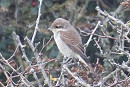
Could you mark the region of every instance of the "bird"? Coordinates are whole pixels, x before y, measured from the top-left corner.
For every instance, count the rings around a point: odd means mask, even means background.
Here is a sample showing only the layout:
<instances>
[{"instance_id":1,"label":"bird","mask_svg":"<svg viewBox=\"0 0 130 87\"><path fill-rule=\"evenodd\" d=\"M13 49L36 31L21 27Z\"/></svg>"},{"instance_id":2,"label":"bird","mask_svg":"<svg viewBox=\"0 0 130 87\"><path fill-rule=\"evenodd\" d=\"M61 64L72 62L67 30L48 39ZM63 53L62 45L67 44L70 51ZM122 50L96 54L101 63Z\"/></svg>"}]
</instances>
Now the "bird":
<instances>
[{"instance_id":1,"label":"bird","mask_svg":"<svg viewBox=\"0 0 130 87\"><path fill-rule=\"evenodd\" d=\"M72 26L68 20L61 18L57 18L52 24L50 28L48 29L52 31L54 35L54 39L59 50L62 54L64 56L70 58L76 58L82 63L89 68L92 72L93 74L94 72L91 65L90 64L89 60L86 55L85 53L84 46L83 46L81 37L78 31Z\"/></svg>"}]
</instances>

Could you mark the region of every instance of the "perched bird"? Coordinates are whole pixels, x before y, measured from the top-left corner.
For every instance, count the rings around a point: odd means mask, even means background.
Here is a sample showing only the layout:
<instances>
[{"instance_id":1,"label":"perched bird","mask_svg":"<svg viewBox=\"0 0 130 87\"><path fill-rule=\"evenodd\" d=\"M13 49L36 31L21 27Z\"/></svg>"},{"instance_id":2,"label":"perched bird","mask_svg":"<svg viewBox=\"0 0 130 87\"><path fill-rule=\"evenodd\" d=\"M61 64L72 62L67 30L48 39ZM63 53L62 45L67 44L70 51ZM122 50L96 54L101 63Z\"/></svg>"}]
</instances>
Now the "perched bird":
<instances>
[{"instance_id":1,"label":"perched bird","mask_svg":"<svg viewBox=\"0 0 130 87\"><path fill-rule=\"evenodd\" d=\"M84 64L89 67L89 68L92 72L93 74L93 70L86 55L84 51L84 47L83 47L81 38L78 32L69 22L69 21L62 18L57 18L52 24L50 28L48 29L51 30L54 34L54 39L56 43L58 48L62 54L66 57L71 58L75 58L80 59L78 60Z\"/></svg>"}]
</instances>

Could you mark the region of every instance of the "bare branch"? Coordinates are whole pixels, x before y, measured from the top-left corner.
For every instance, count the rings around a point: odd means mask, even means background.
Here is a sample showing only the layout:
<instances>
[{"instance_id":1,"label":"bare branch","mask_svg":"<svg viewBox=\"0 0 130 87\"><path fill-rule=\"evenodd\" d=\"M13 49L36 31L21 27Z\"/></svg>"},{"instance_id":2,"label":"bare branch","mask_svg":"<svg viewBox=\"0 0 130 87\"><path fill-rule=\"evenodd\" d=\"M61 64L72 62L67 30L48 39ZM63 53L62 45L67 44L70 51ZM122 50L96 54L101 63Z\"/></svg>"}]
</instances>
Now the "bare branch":
<instances>
[{"instance_id":1,"label":"bare branch","mask_svg":"<svg viewBox=\"0 0 130 87\"><path fill-rule=\"evenodd\" d=\"M93 35L99 26L101 22L99 20L96 26L90 36L86 44L84 44L86 48L87 48L89 44L92 40Z\"/></svg>"},{"instance_id":2,"label":"bare branch","mask_svg":"<svg viewBox=\"0 0 130 87\"><path fill-rule=\"evenodd\" d=\"M41 7L43 0L39 0L39 2L40 2L38 7L39 7L37 20L36 21L35 31L34 31L31 42L33 43L36 36L36 34L38 30L38 25L40 20L41 12Z\"/></svg>"},{"instance_id":3,"label":"bare branch","mask_svg":"<svg viewBox=\"0 0 130 87\"><path fill-rule=\"evenodd\" d=\"M50 82L48 77L46 73L45 72L45 71L42 66L41 60L37 52L37 51L33 45L33 43L27 38L29 37L25 37L25 39L28 43L34 54L36 59L37 59L37 64L39 64L39 69L40 67L43 77L44 75L45 83L47 83L49 87L53 87L52 86L51 82Z\"/></svg>"},{"instance_id":4,"label":"bare branch","mask_svg":"<svg viewBox=\"0 0 130 87\"><path fill-rule=\"evenodd\" d=\"M25 52L24 45L23 46L20 40L18 34L17 36L15 32L13 32L13 35L18 43L18 46L20 46L23 56L24 59L25 57L25 61L26 60L28 64L31 69L31 72L33 72L33 75L39 86L40 87L42 87L42 85L39 80L36 74L36 73L33 68L30 61L29 60Z\"/></svg>"}]
</instances>

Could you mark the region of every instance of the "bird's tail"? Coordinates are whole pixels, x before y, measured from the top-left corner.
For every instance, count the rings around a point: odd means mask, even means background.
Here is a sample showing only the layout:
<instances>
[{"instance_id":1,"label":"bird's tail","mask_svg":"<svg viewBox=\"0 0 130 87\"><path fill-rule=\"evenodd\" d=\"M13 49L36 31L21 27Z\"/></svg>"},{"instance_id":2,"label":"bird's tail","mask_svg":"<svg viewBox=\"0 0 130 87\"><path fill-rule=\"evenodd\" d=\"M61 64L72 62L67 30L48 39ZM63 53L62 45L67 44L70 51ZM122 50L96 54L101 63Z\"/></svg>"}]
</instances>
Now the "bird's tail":
<instances>
[{"instance_id":1,"label":"bird's tail","mask_svg":"<svg viewBox=\"0 0 130 87\"><path fill-rule=\"evenodd\" d=\"M81 56L78 56L80 62L82 62L85 66L89 68L92 74L93 73L97 79L98 77L97 73L93 70L93 69L89 61L89 60L85 54Z\"/></svg>"}]
</instances>

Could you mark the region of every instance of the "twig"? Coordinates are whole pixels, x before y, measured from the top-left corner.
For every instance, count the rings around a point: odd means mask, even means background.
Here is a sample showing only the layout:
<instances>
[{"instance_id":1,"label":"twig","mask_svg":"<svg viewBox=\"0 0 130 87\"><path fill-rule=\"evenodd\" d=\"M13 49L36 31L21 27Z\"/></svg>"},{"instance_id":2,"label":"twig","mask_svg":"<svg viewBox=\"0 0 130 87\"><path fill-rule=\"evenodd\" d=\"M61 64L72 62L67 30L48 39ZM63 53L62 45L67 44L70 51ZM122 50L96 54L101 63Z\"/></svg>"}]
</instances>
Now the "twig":
<instances>
[{"instance_id":1,"label":"twig","mask_svg":"<svg viewBox=\"0 0 130 87\"><path fill-rule=\"evenodd\" d=\"M18 71L14 69L9 63L2 55L0 52L0 55L3 61L15 72L19 75L22 80L23 83L27 86L32 86L32 85L21 73L17 72Z\"/></svg>"},{"instance_id":2,"label":"twig","mask_svg":"<svg viewBox=\"0 0 130 87\"><path fill-rule=\"evenodd\" d=\"M1 81L0 84L2 87L5 87L3 83Z\"/></svg>"},{"instance_id":3,"label":"twig","mask_svg":"<svg viewBox=\"0 0 130 87\"><path fill-rule=\"evenodd\" d=\"M105 77L103 77L103 80L104 82L113 77L116 73L120 71L120 69L118 67L116 70L112 72L108 75Z\"/></svg>"},{"instance_id":4,"label":"twig","mask_svg":"<svg viewBox=\"0 0 130 87\"><path fill-rule=\"evenodd\" d=\"M97 40L96 42L96 38L94 38L95 44L96 44L98 49L99 49L100 53L103 54L103 51L101 47L98 42Z\"/></svg>"},{"instance_id":5,"label":"twig","mask_svg":"<svg viewBox=\"0 0 130 87\"><path fill-rule=\"evenodd\" d=\"M46 73L45 72L45 71L42 66L41 60L38 54L38 53L33 45L33 43L27 38L29 37L25 37L25 39L29 45L32 50L34 54L36 59L37 59L37 65L38 63L41 70L43 77L44 75L45 83L47 83L49 87L53 87L52 86L51 82L50 82L48 77Z\"/></svg>"},{"instance_id":6,"label":"twig","mask_svg":"<svg viewBox=\"0 0 130 87\"><path fill-rule=\"evenodd\" d=\"M33 43L36 36L36 34L38 30L38 26L41 14L41 7L43 0L39 0L39 2L40 2L38 7L39 7L37 20L36 21L35 31L34 31L31 42Z\"/></svg>"},{"instance_id":7,"label":"twig","mask_svg":"<svg viewBox=\"0 0 130 87\"><path fill-rule=\"evenodd\" d=\"M106 36L105 34L105 36L94 33L93 36L96 36L102 38L107 38L115 40L118 40L120 38L115 38L111 36ZM80 29L80 33L81 35L86 36L93 35L90 33L86 33L88 32L82 31ZM86 34L84 34L84 33L85 33ZM83 34L82 34L82 33L83 33Z\"/></svg>"},{"instance_id":8,"label":"twig","mask_svg":"<svg viewBox=\"0 0 130 87\"><path fill-rule=\"evenodd\" d=\"M20 46L17 46L14 52L10 58L9 57L8 61L14 57L19 47Z\"/></svg>"},{"instance_id":9,"label":"twig","mask_svg":"<svg viewBox=\"0 0 130 87\"><path fill-rule=\"evenodd\" d=\"M115 77L115 79L114 83L107 87L112 87L117 86L118 83L120 85L120 86L121 87L121 85L120 84L123 82L126 82L128 78L127 78L123 80L119 81L119 79Z\"/></svg>"},{"instance_id":10,"label":"twig","mask_svg":"<svg viewBox=\"0 0 130 87\"><path fill-rule=\"evenodd\" d=\"M50 43L53 37L52 35L48 42L44 45L44 43L42 49L40 50L40 54L46 46Z\"/></svg>"},{"instance_id":11,"label":"twig","mask_svg":"<svg viewBox=\"0 0 130 87\"><path fill-rule=\"evenodd\" d=\"M70 71L66 64L64 64L63 67L70 75L78 81L81 85L86 87L90 87L90 85L89 84L85 84L87 83L83 80L81 80L83 79L79 77L75 74Z\"/></svg>"},{"instance_id":12,"label":"twig","mask_svg":"<svg viewBox=\"0 0 130 87\"><path fill-rule=\"evenodd\" d=\"M33 73L33 76L37 82L39 86L40 87L42 87L42 85L39 80L36 74L36 73L33 68L30 61L29 60L25 52L24 45L23 46L18 35L17 36L15 32L14 31L12 35L16 38L14 39L18 42L18 46L20 46L23 56L21 57L25 58L25 59L28 64L30 68Z\"/></svg>"},{"instance_id":13,"label":"twig","mask_svg":"<svg viewBox=\"0 0 130 87\"><path fill-rule=\"evenodd\" d=\"M107 17L113 21L114 21L114 23L120 24L124 27L127 28L129 27L125 25L127 24L125 24L120 20L110 15L109 14L102 11L98 5L96 8L96 9L98 12L106 17Z\"/></svg>"},{"instance_id":14,"label":"twig","mask_svg":"<svg viewBox=\"0 0 130 87\"><path fill-rule=\"evenodd\" d=\"M130 67L125 64L120 65L116 63L110 63L113 65L120 68L121 69L125 70L130 73Z\"/></svg>"},{"instance_id":15,"label":"twig","mask_svg":"<svg viewBox=\"0 0 130 87\"><path fill-rule=\"evenodd\" d=\"M2 64L0 62L0 68L4 71L5 77L6 75L7 80L10 80L10 78L7 72ZM0 83L3 87L6 87L4 86L3 85L0 81ZM9 81L11 85L12 85L12 81Z\"/></svg>"},{"instance_id":16,"label":"twig","mask_svg":"<svg viewBox=\"0 0 130 87\"><path fill-rule=\"evenodd\" d=\"M87 48L92 39L93 35L99 26L101 22L102 21L98 21L97 25L96 26L90 36L86 44L83 45Z\"/></svg>"}]
</instances>

